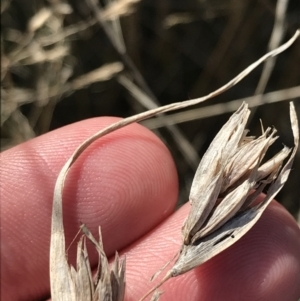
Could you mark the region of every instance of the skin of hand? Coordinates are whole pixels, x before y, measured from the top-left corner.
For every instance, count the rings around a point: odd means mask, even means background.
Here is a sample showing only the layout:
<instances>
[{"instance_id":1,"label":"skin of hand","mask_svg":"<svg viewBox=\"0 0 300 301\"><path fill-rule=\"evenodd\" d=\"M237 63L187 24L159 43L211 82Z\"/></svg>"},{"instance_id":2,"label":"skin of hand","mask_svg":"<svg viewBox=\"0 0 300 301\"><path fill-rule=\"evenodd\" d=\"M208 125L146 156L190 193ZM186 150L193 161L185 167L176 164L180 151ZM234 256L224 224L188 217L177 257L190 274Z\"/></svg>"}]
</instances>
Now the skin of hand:
<instances>
[{"instance_id":1,"label":"skin of hand","mask_svg":"<svg viewBox=\"0 0 300 301\"><path fill-rule=\"evenodd\" d=\"M137 124L133 124L100 139L92 144L79 158L69 172L65 185L63 199L66 246L71 245L69 252L69 261L74 264L76 245L71 243L78 231L80 222L84 222L97 238L98 226L101 225L105 250L108 256L112 258L116 250L127 257L126 281L126 301L136 301L154 285L148 281L151 276L177 253L182 242L181 228L190 208L188 203L174 213L178 192L178 183L176 169L169 152L163 143L150 131ZM50 298L49 283L49 252L52 200L55 181L60 170L65 162L81 142L95 132L118 119L110 117L103 117L83 121L64 127L41 136L1 153L1 300L45 300ZM189 273L170 280L160 288L165 292L161 297L161 301L233 300L280 301L296 301L300 296L300 230L293 218L281 205L273 201L256 225L241 239L228 249ZM90 258L95 267L98 254L94 251L90 251Z\"/></svg>"}]
</instances>

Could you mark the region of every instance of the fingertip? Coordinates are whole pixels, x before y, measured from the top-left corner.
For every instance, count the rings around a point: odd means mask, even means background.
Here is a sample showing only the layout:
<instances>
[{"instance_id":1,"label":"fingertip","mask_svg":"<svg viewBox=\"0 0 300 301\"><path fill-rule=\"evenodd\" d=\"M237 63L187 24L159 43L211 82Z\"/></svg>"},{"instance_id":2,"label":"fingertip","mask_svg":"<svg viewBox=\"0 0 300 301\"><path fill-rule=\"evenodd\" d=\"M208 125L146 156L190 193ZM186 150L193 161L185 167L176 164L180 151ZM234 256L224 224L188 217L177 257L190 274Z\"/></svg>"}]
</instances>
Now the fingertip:
<instances>
[{"instance_id":1,"label":"fingertip","mask_svg":"<svg viewBox=\"0 0 300 301\"><path fill-rule=\"evenodd\" d=\"M248 233L235 244L217 256L212 260L203 265L203 269L195 270L196 275L201 281L201 288L204 293L202 297L211 300L218 300L222 297L225 300L256 300L265 301L274 300L279 301L283 300L292 301L299 298L300 268L300 232L295 221L287 211L280 205L274 201L269 206L260 219Z\"/></svg>"},{"instance_id":2,"label":"fingertip","mask_svg":"<svg viewBox=\"0 0 300 301\"><path fill-rule=\"evenodd\" d=\"M177 202L178 184L176 168L169 151L159 138L150 131L139 124L132 124L100 139L92 144L82 155L73 166L69 174L65 185L64 198L65 204L71 204L78 199L78 205L70 207L66 214L73 216L72 208L78 212L78 218L82 221L87 221L87 225L93 233L97 233L97 227L101 224L105 249L109 255L122 248L144 234L172 213Z\"/></svg>"},{"instance_id":3,"label":"fingertip","mask_svg":"<svg viewBox=\"0 0 300 301\"><path fill-rule=\"evenodd\" d=\"M174 163L167 148L152 132L137 124L132 124L94 142L79 158L71 169L66 180L63 199L64 213L64 223L66 234L66 242L67 248L78 231L80 222L84 222L97 238L98 226L102 227L103 237L107 253L111 254L133 241L148 231L173 212L177 199L177 175ZM59 172L65 162L82 142L97 131L120 119L107 117L90 119L70 125L34 139L1 154L1 173L2 177L1 194L1 241L5 248L2 254L2 275L7 275L3 279L7 300L17 299L26 294L28 298L35 299L49 293L49 253L51 210L54 185ZM91 253L92 263L96 258L96 253ZM74 258L73 248L69 258Z\"/></svg>"},{"instance_id":4,"label":"fingertip","mask_svg":"<svg viewBox=\"0 0 300 301\"><path fill-rule=\"evenodd\" d=\"M276 202L272 202L259 220L250 231L235 244L217 256L212 260L203 265L203 267L196 270L201 281L205 298L212 300L217 300L222 296L226 296L225 300L254 300L268 301L269 300L296 300L296 296L299 296L300 270L300 254L298 251L300 248L300 231L291 215L280 205Z\"/></svg>"},{"instance_id":5,"label":"fingertip","mask_svg":"<svg viewBox=\"0 0 300 301\"><path fill-rule=\"evenodd\" d=\"M283 207L274 201L267 209L256 225L243 237L236 243L221 253L192 271L168 281L160 288L165 292L160 300L203 300L231 300L253 300L266 301L273 300L280 301L284 300L291 301L297 300L300 295L300 231L295 221ZM128 298L133 300L141 296L154 285L149 282L150 277L179 251L181 243L180 227L187 213L187 205L160 226L144 240L129 250L128 265ZM142 283L137 289L135 284L138 278Z\"/></svg>"}]
</instances>

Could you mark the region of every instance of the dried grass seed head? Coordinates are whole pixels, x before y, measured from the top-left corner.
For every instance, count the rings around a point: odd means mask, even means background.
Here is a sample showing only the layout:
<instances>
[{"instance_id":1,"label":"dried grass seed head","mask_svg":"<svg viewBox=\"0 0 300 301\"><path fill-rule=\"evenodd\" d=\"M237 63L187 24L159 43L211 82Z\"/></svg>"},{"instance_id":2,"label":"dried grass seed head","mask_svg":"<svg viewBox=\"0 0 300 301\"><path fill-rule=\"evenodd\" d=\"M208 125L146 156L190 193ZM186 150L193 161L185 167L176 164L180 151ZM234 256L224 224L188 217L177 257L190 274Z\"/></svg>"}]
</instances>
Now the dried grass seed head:
<instances>
[{"instance_id":1,"label":"dried grass seed head","mask_svg":"<svg viewBox=\"0 0 300 301\"><path fill-rule=\"evenodd\" d=\"M213 141L199 166L191 191L191 210L183 228L184 241L179 256L173 267L167 274L164 280L182 274L210 259L230 246L242 237L258 220L267 206L280 190L287 180L299 142L299 126L293 103L290 103L290 116L295 146L292 151L285 147L276 155L264 164L260 165L268 149L278 137L274 137L276 130L267 129L258 139L244 137L236 144L231 141L232 137L237 137L236 133L244 131L245 124L244 117L248 115L247 105L243 104L224 126ZM251 207L252 203L267 184L271 184L265 197L258 205ZM226 138L222 144L217 143L222 136ZM212 170L206 171L203 166L207 167L212 165ZM281 169L283 162L289 155L288 161ZM232 151L225 145L230 143ZM234 125L233 120L243 128ZM211 159L219 161L210 163ZM203 183L209 184L205 187ZM199 196L198 200L194 196Z\"/></svg>"}]
</instances>

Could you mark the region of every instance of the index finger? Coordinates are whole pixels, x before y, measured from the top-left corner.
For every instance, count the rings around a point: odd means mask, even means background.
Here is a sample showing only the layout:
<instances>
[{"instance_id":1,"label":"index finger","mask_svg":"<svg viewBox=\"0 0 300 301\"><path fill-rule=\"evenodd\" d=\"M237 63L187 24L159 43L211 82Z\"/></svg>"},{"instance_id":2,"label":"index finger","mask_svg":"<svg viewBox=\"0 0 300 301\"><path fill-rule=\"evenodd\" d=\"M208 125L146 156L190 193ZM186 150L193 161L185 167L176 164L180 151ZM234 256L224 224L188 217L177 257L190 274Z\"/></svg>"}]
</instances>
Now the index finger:
<instances>
[{"instance_id":1,"label":"index finger","mask_svg":"<svg viewBox=\"0 0 300 301\"><path fill-rule=\"evenodd\" d=\"M154 134L137 124L133 124L98 140L85 151L71 169L66 181L64 191L64 222L66 234L66 245L68 246L78 231L80 221L86 224L93 233L97 235L99 225L101 225L104 243L108 256L129 244L150 230L169 215L173 211L177 198L177 177L175 167L167 148ZM103 127L117 120L116 118L98 118L80 122L49 133L18 146L1 154L1 196L2 250L1 254L2 292L3 300L30 300L39 299L49 294L49 244L53 189L57 175L62 166L75 149L83 140ZM70 249L70 261L74 259L75 247ZM93 263L96 259L96 253L91 253Z\"/></svg>"}]
</instances>

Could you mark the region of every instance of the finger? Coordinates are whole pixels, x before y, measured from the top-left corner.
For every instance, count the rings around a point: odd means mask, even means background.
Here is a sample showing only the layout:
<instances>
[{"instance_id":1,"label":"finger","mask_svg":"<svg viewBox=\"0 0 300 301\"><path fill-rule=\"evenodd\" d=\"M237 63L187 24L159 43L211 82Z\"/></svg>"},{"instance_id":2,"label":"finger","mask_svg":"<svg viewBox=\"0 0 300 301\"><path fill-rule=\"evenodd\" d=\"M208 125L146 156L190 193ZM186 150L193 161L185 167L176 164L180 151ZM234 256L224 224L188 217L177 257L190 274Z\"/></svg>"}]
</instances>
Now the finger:
<instances>
[{"instance_id":1,"label":"finger","mask_svg":"<svg viewBox=\"0 0 300 301\"><path fill-rule=\"evenodd\" d=\"M177 278L172 278L159 289L164 292L159 301L184 301L188 300L193 301L207 300L214 301L250 300L269 301L296 301L300 296L300 231L295 221L283 207L274 201L257 223L248 233L232 246L199 267ZM153 284L149 282L150 277L179 251L181 242L180 226L189 211L189 205L185 205L161 225L137 243L125 250L127 261L127 291L126 300L138 300L160 280L156 279Z\"/></svg>"},{"instance_id":2,"label":"finger","mask_svg":"<svg viewBox=\"0 0 300 301\"><path fill-rule=\"evenodd\" d=\"M148 231L173 212L177 197L177 177L174 164L168 151L161 141L151 132L139 125L135 124L115 132L96 141L85 151L71 169L64 188L64 222L67 239L66 245L69 245L79 229L79 221L85 223L92 232L97 235L99 225L101 225L107 254L109 255L124 247ZM49 133L16 147L1 154L1 222L2 230L1 245L2 300L31 300L38 299L49 294L49 246L53 188L59 171L67 159L81 142L89 136L105 126L117 120L116 118L98 118L77 123ZM72 259L76 245L71 250L70 258ZM97 254L92 253L92 262Z\"/></svg>"}]
</instances>

